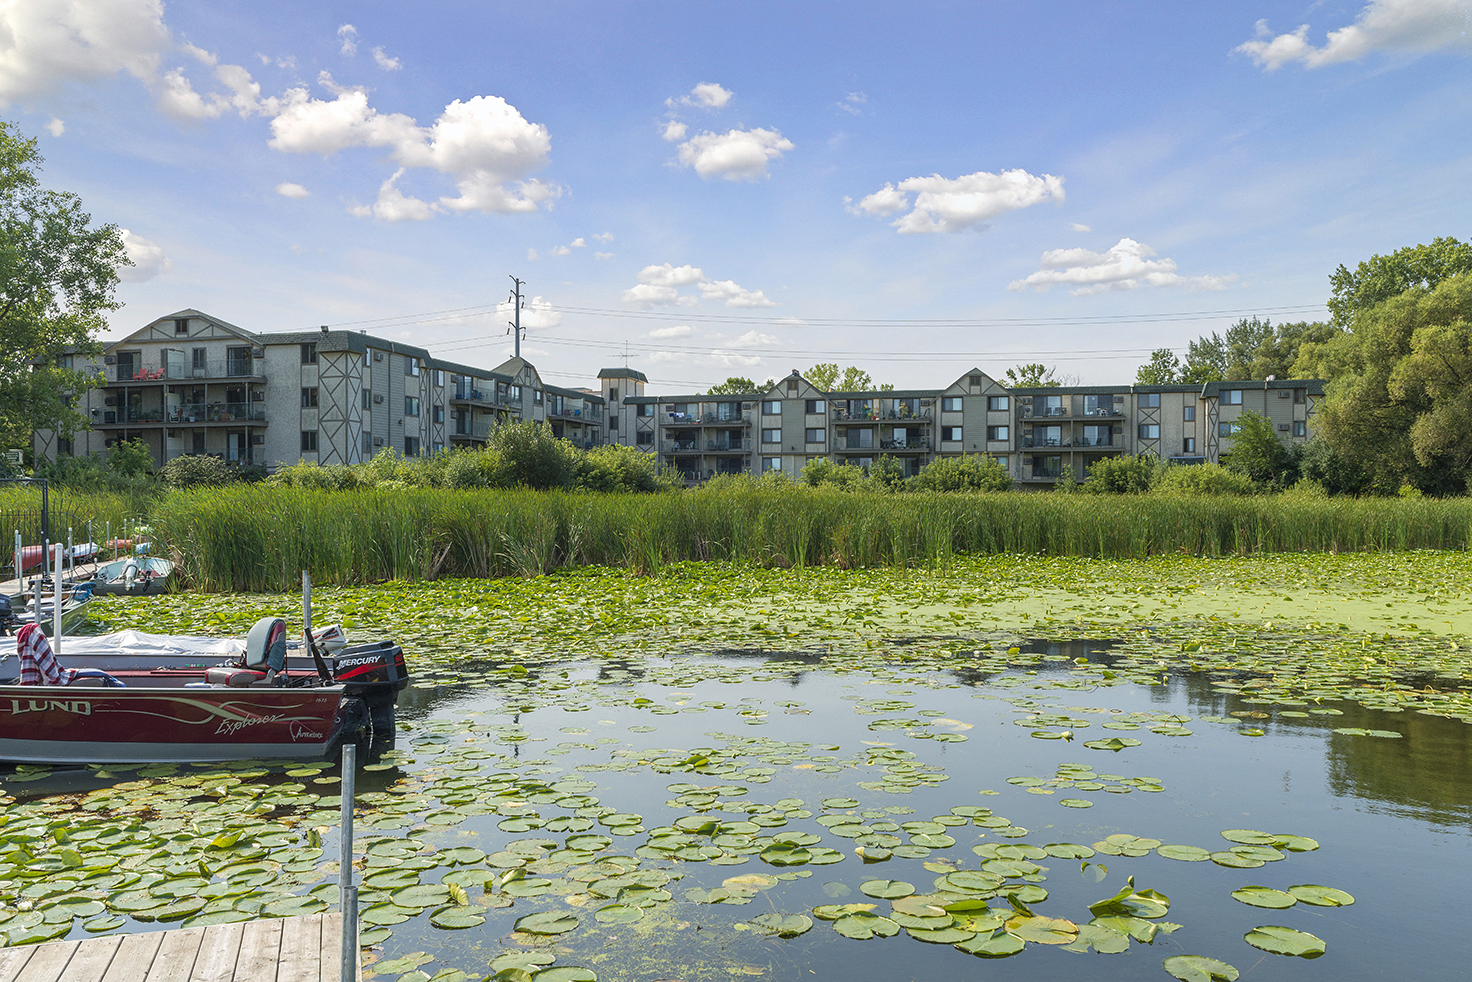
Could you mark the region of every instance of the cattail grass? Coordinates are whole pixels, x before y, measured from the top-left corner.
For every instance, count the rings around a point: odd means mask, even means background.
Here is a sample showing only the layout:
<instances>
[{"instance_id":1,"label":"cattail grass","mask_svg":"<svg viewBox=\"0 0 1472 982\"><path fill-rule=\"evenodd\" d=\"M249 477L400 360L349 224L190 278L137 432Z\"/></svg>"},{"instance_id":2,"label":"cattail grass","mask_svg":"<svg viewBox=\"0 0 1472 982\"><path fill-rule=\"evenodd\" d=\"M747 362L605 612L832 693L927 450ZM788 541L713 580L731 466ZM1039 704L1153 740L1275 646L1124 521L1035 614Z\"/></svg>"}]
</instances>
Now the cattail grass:
<instances>
[{"instance_id":1,"label":"cattail grass","mask_svg":"<svg viewBox=\"0 0 1472 982\"><path fill-rule=\"evenodd\" d=\"M1472 541L1472 500L1062 495L1030 494L865 494L754 483L655 495L405 488L340 491L295 487L243 486L175 492L155 503L150 519L156 536L179 570L181 585L209 591L290 589L305 568L317 582L343 585L447 577L533 576L584 565L609 565L652 576L670 562L708 559L793 567L943 566L956 555L1023 554L1118 558L1173 554L1217 556L1288 552L1466 549Z\"/></svg>"}]
</instances>

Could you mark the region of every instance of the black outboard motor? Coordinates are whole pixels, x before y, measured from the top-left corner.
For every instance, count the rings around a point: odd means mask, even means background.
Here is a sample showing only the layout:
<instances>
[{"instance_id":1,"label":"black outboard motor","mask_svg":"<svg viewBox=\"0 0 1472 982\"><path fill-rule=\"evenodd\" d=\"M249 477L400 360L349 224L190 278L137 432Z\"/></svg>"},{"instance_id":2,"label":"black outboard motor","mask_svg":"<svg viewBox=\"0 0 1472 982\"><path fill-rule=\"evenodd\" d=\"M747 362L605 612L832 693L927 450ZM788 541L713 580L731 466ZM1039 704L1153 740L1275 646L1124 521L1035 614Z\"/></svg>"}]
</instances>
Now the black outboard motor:
<instances>
[{"instance_id":1,"label":"black outboard motor","mask_svg":"<svg viewBox=\"0 0 1472 982\"><path fill-rule=\"evenodd\" d=\"M12 630L15 620L10 598L0 593L0 637L8 636Z\"/></svg>"},{"instance_id":2,"label":"black outboard motor","mask_svg":"<svg viewBox=\"0 0 1472 982\"><path fill-rule=\"evenodd\" d=\"M334 682L345 685L345 695L361 697L368 715L372 730L373 751L376 753L393 748L395 733L395 706L398 692L407 687L409 679L402 648L389 640L347 647L327 659Z\"/></svg>"}]
</instances>

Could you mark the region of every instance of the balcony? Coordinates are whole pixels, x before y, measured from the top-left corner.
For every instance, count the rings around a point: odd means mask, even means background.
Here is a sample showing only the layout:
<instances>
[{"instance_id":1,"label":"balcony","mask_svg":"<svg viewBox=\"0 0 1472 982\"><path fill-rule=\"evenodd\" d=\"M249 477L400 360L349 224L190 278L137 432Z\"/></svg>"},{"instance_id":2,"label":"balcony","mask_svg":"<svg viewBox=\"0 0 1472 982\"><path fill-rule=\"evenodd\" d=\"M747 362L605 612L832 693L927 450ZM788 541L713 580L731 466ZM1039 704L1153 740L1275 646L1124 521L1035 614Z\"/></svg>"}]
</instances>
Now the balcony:
<instances>
[{"instance_id":1,"label":"balcony","mask_svg":"<svg viewBox=\"0 0 1472 982\"><path fill-rule=\"evenodd\" d=\"M906 452L929 451L932 447L931 441L927 439L913 439L904 441L892 440L880 440L880 449L885 451Z\"/></svg>"},{"instance_id":2,"label":"balcony","mask_svg":"<svg viewBox=\"0 0 1472 982\"><path fill-rule=\"evenodd\" d=\"M1023 405L1021 419L1040 418L1058 418L1070 416L1067 407L1060 406L1036 408L1029 406Z\"/></svg>"},{"instance_id":3,"label":"balcony","mask_svg":"<svg viewBox=\"0 0 1472 982\"><path fill-rule=\"evenodd\" d=\"M718 441L712 440L706 442L707 451L721 453L730 452L745 453L749 448L744 443L744 441Z\"/></svg>"},{"instance_id":4,"label":"balcony","mask_svg":"<svg viewBox=\"0 0 1472 982\"><path fill-rule=\"evenodd\" d=\"M663 452L668 453L699 453L699 441L695 440L686 440L684 441L667 441L664 445Z\"/></svg>"},{"instance_id":5,"label":"balcony","mask_svg":"<svg viewBox=\"0 0 1472 982\"><path fill-rule=\"evenodd\" d=\"M1082 417L1103 418L1122 418L1125 414L1123 408L1109 407L1099 407L1092 409L1085 409L1081 415Z\"/></svg>"},{"instance_id":6,"label":"balcony","mask_svg":"<svg viewBox=\"0 0 1472 982\"><path fill-rule=\"evenodd\" d=\"M1069 447L1073 445L1071 440L1063 438L1046 438L1024 437L1022 441L1022 446L1026 448L1039 447Z\"/></svg>"},{"instance_id":7,"label":"balcony","mask_svg":"<svg viewBox=\"0 0 1472 982\"><path fill-rule=\"evenodd\" d=\"M1084 437L1073 441L1075 447L1102 448L1107 448L1112 449L1120 444L1113 443L1112 438L1090 438Z\"/></svg>"},{"instance_id":8,"label":"balcony","mask_svg":"<svg viewBox=\"0 0 1472 982\"><path fill-rule=\"evenodd\" d=\"M478 421L472 422L456 421L450 434L451 438L482 440L487 439L493 424L488 421Z\"/></svg>"},{"instance_id":9,"label":"balcony","mask_svg":"<svg viewBox=\"0 0 1472 982\"><path fill-rule=\"evenodd\" d=\"M751 412L744 412L719 411L721 412L705 412L702 417L702 422L707 424L728 425L742 425L751 423Z\"/></svg>"},{"instance_id":10,"label":"balcony","mask_svg":"<svg viewBox=\"0 0 1472 982\"><path fill-rule=\"evenodd\" d=\"M105 376L108 384L143 383L161 384L169 381L233 379L265 380L264 370L256 365L264 363L250 357L211 361L189 366L178 364L152 369L139 367L136 363L130 362L106 367Z\"/></svg>"},{"instance_id":11,"label":"balcony","mask_svg":"<svg viewBox=\"0 0 1472 982\"><path fill-rule=\"evenodd\" d=\"M103 426L122 425L167 425L171 426L225 423L266 424L265 408L259 403L209 403L204 404L170 407L166 410L134 408L96 409L92 411L94 424Z\"/></svg>"},{"instance_id":12,"label":"balcony","mask_svg":"<svg viewBox=\"0 0 1472 982\"><path fill-rule=\"evenodd\" d=\"M833 415L835 420L879 420L882 414L876 410L867 410L851 411L834 407Z\"/></svg>"}]
</instances>

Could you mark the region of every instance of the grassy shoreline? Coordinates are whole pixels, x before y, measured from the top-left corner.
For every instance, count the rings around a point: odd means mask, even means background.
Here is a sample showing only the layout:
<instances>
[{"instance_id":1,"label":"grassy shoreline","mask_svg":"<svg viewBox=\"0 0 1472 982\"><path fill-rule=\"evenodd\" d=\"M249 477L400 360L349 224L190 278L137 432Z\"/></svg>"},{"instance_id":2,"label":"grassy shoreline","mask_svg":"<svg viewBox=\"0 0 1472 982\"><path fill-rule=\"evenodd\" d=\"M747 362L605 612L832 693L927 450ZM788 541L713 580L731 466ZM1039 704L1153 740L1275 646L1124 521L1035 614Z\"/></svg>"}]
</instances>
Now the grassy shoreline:
<instances>
[{"instance_id":1,"label":"grassy shoreline","mask_svg":"<svg viewBox=\"0 0 1472 982\"><path fill-rule=\"evenodd\" d=\"M1285 553L1394 552L1421 549L1466 551L1472 544L1472 500L1017 494L853 494L821 488L752 484L650 495L488 490L460 491L406 487L348 491L255 485L171 492L149 503L147 515L137 515L133 502L114 496L69 495L66 508L70 524L112 521L116 530L127 513L149 520L162 553L178 561L181 586L206 592L289 590L305 568L323 585L538 575L564 569L606 565L649 576L672 562L715 560L784 568L943 567L958 556L1033 555L1121 560L1168 555L1219 557ZM19 512L23 498L0 496L0 511Z\"/></svg>"}]
</instances>

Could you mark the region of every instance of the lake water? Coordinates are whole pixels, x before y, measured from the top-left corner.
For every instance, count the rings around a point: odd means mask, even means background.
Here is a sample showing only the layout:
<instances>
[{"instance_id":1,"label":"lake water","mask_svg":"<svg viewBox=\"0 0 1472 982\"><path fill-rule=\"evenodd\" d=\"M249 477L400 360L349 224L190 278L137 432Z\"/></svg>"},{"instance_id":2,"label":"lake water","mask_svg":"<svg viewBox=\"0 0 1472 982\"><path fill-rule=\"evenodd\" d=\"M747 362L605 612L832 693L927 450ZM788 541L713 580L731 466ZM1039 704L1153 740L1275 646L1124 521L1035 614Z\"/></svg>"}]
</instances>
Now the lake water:
<instances>
[{"instance_id":1,"label":"lake water","mask_svg":"<svg viewBox=\"0 0 1472 982\"><path fill-rule=\"evenodd\" d=\"M1034 645L1043 662L999 672L905 664L836 672L814 656L717 656L581 662L533 667L524 677L490 665L420 682L401 697L398 749L359 777L364 926L375 943L367 970L415 980L501 977L605 980L805 979L928 980L978 975L1019 980L1169 979L1161 962L1181 954L1214 958L1257 980L1465 979L1472 945L1458 917L1472 864L1472 768L1467 725L1459 720L1367 709L1354 703L1284 704L1217 687L1231 677L1170 672L1161 684L1099 683L1108 644ZM207 906L186 916L244 917L285 895L333 897L333 773L208 767L19 775L5 781L10 879L3 881L12 930L65 903L147 904L147 891L207 879ZM1037 937L1049 917L1088 926L1091 906L1120 892L1132 876L1135 889L1166 895L1168 913L1135 905L1137 935L1160 923L1151 943L1087 944L1105 928ZM1232 898L1246 886L1325 885L1353 896L1353 905L1263 909ZM115 866L99 866L85 849L75 865L41 831L86 817L104 831L80 841L138 844ZM1243 939L1259 926L1287 927L1321 939L1326 953L1311 959L1267 952ZM991 932L1005 951L1006 916L1028 941L1010 958L981 958L944 941L964 934L973 948ZM834 905L864 903L895 923L893 937L845 938L866 924L888 933L892 922L825 920ZM116 832L114 804L131 794L158 798L127 837ZM1233 865L1165 858L1155 845L1198 847ZM254 819L231 818L219 803L266 791ZM514 931L516 921L540 913L569 915L541 935ZM125 917L113 931L157 930L162 924ZM215 835L234 826L246 836L222 847ZM1083 745L1111 738L1133 743L1115 751ZM987 876L936 881L963 870ZM79 913L70 936L87 934Z\"/></svg>"}]
</instances>

